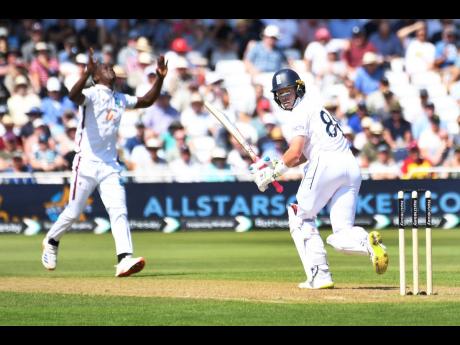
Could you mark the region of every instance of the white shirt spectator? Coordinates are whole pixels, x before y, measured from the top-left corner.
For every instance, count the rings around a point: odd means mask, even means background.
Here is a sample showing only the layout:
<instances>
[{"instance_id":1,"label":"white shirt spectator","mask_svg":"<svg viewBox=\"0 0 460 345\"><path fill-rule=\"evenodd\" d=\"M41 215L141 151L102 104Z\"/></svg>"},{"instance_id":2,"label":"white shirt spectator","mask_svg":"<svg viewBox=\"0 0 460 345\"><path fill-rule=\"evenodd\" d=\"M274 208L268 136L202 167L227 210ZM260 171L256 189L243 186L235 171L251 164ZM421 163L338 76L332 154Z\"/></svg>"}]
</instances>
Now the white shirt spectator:
<instances>
[{"instance_id":1,"label":"white shirt spectator","mask_svg":"<svg viewBox=\"0 0 460 345\"><path fill-rule=\"evenodd\" d=\"M418 40L414 39L409 42L407 48L405 58L405 62L406 72L409 74L424 72L428 71L434 62L435 58L435 47L432 43L428 42L422 42Z\"/></svg>"}]
</instances>

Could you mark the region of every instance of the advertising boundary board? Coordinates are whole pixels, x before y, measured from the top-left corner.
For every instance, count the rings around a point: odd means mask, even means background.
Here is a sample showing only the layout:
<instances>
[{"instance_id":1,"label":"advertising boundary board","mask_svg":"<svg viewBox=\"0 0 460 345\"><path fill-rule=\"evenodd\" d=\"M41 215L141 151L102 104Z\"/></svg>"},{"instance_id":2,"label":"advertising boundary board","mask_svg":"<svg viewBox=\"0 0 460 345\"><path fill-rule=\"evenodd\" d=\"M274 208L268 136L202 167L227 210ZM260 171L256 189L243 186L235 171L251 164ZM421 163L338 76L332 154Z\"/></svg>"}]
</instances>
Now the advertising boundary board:
<instances>
[{"instance_id":1,"label":"advertising boundary board","mask_svg":"<svg viewBox=\"0 0 460 345\"><path fill-rule=\"evenodd\" d=\"M276 230L288 228L286 205L296 201L296 193L299 181L283 182L285 190L281 195L271 188L264 193L260 193L253 182L203 183L173 183L125 184L126 191L129 221L133 231L159 231L163 232L209 230L218 230L243 232L253 230ZM460 210L460 180L452 179L440 179L438 180L364 180L361 187L357 204L355 224L368 228L384 229L397 226L397 194L399 190L418 191L430 190L432 194L433 227L443 229L458 227ZM69 191L69 185L0 185L0 233L14 233L32 235L49 229L67 203ZM86 231L100 234L111 230L108 216L97 192L93 192L79 218L70 231ZM322 229L330 229L330 225L327 206L318 214L317 225ZM406 193L406 223L410 223L410 193ZM424 215L424 193L420 192L419 205L420 213ZM420 226L424 226L424 217L421 215Z\"/></svg>"}]
</instances>

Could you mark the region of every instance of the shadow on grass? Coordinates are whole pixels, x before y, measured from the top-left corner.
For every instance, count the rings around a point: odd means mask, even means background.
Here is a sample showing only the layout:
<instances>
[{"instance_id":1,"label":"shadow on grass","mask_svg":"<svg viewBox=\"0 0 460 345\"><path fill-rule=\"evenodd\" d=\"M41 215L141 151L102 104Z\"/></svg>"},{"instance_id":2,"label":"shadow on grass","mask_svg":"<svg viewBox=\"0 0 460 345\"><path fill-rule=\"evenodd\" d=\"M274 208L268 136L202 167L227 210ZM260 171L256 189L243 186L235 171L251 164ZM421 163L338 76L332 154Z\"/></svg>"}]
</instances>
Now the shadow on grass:
<instances>
[{"instance_id":1,"label":"shadow on grass","mask_svg":"<svg viewBox=\"0 0 460 345\"><path fill-rule=\"evenodd\" d=\"M145 277L153 277L172 276L184 276L197 274L198 273L189 272L187 273L183 272L175 273L149 273L145 272L147 273L141 273L135 274L130 276L130 278L134 278L136 277L140 278Z\"/></svg>"},{"instance_id":2,"label":"shadow on grass","mask_svg":"<svg viewBox=\"0 0 460 345\"><path fill-rule=\"evenodd\" d=\"M362 286L360 287L356 287L348 288L353 290L355 289L360 290L395 290L399 290L399 287L389 286Z\"/></svg>"}]
</instances>

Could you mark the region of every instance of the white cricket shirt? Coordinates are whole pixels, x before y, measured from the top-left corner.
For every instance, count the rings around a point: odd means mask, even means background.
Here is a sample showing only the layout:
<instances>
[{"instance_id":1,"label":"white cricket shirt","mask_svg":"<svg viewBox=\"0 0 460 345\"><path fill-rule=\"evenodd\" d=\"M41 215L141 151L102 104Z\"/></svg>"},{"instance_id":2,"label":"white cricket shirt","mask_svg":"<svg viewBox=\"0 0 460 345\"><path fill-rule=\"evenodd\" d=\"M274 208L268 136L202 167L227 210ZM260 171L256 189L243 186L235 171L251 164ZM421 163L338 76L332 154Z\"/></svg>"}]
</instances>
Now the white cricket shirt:
<instances>
[{"instance_id":1,"label":"white cricket shirt","mask_svg":"<svg viewBox=\"0 0 460 345\"><path fill-rule=\"evenodd\" d=\"M94 86L83 90L82 92L85 97L84 103L79 107L80 121L75 138L76 150L83 158L91 160L109 162L116 161L117 157L117 151L116 144L118 131L122 114L126 108L134 108L137 102L137 97L113 91L109 88L99 83Z\"/></svg>"},{"instance_id":2,"label":"white cricket shirt","mask_svg":"<svg viewBox=\"0 0 460 345\"><path fill-rule=\"evenodd\" d=\"M308 160L313 160L322 152L344 152L349 150L349 142L343 134L341 129L337 121L332 114L322 107L318 100L310 98L306 94L292 111L286 111L285 115L289 117L289 121L292 131L292 136L304 136L307 138L303 153Z\"/></svg>"}]
</instances>

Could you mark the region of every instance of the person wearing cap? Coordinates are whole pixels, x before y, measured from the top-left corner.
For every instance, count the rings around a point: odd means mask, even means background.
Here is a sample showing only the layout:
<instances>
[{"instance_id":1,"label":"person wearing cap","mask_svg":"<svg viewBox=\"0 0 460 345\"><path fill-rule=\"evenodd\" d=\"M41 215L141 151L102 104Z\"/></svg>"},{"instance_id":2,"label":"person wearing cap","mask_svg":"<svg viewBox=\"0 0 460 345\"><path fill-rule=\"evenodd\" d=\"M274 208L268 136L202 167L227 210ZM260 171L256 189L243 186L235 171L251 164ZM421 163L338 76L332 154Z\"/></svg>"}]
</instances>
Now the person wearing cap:
<instances>
[{"instance_id":1,"label":"person wearing cap","mask_svg":"<svg viewBox=\"0 0 460 345\"><path fill-rule=\"evenodd\" d=\"M287 206L290 233L302 263L307 280L298 285L299 288L316 289L334 288L334 284L327 259L327 252L314 220L326 205L330 205L330 219L333 233L327 237L327 243L338 251L350 254L367 255L376 274L384 274L388 266L388 255L382 243L380 234L375 231L369 233L363 228L354 225L355 213L362 178L359 163L350 149L350 144L336 118L325 108L317 95L306 88L305 83L293 69L282 69L273 75L272 86L273 99L282 111L278 116L286 117L286 127L290 132L290 144L279 159L273 159L268 155L251 165L250 170L254 177L254 181L261 192L265 192L271 183L280 179L292 168L297 167L305 163L304 174L296 195L297 203L292 203Z\"/></svg>"},{"instance_id":2,"label":"person wearing cap","mask_svg":"<svg viewBox=\"0 0 460 345\"><path fill-rule=\"evenodd\" d=\"M353 142L353 146L359 151L361 151L366 143L369 142L372 135L370 128L371 126L374 122L372 118L368 116L366 116L361 119L361 125L362 131L357 133L354 133L352 128L350 126L350 128L354 134Z\"/></svg>"},{"instance_id":3,"label":"person wearing cap","mask_svg":"<svg viewBox=\"0 0 460 345\"><path fill-rule=\"evenodd\" d=\"M387 63L385 67L390 67L389 64L392 59L399 58L403 57L404 51L401 42L396 35L391 29L391 25L389 20L385 19L380 19L378 25L378 30L370 35L369 42L373 44L376 48L378 54L383 57L383 60Z\"/></svg>"},{"instance_id":4,"label":"person wearing cap","mask_svg":"<svg viewBox=\"0 0 460 345\"><path fill-rule=\"evenodd\" d=\"M137 60L134 64L131 60L131 63L127 64L126 69L127 77L127 82L129 86L135 89L144 83L148 83L148 77L146 71L150 66L152 70L156 67L152 65L154 61L151 53L144 51L140 51L137 56Z\"/></svg>"},{"instance_id":5,"label":"person wearing cap","mask_svg":"<svg viewBox=\"0 0 460 345\"><path fill-rule=\"evenodd\" d=\"M124 277L138 272L143 269L145 262L143 257L132 258L133 248L127 214L125 190L121 183L120 166L117 160L117 139L121 118L126 109L150 107L156 100L161 90L163 80L167 73L167 63L162 55L158 58L157 69L157 81L149 91L142 97L136 97L120 93L113 90L116 76L112 66L96 63L94 59L94 50L89 49L89 59L86 71L69 92L69 97L72 101L80 106L79 111L80 118L76 138L76 153L73 163L69 201L66 207L46 235L43 241L42 264L48 270L56 269L59 244L60 239L78 218L84 207L90 195L97 187L110 218L112 232L114 239L118 263L116 267L115 277ZM96 86L83 89L90 75Z\"/></svg>"},{"instance_id":6,"label":"person wearing cap","mask_svg":"<svg viewBox=\"0 0 460 345\"><path fill-rule=\"evenodd\" d=\"M25 160L23 152L18 150L13 153L9 166L5 170L1 169L2 163L1 164L2 159L0 153L0 171L2 170L7 173L32 173L33 171L32 167ZM4 183L11 184L32 184L36 183L35 178L31 177L10 177L12 178L2 179Z\"/></svg>"},{"instance_id":7,"label":"person wearing cap","mask_svg":"<svg viewBox=\"0 0 460 345\"><path fill-rule=\"evenodd\" d=\"M42 41L35 44L35 52L36 56L32 61L30 65L29 69L31 84L35 92L39 94L43 98L46 94L46 86L47 82L50 77L59 73L59 62L55 57L50 55L48 44Z\"/></svg>"},{"instance_id":8,"label":"person wearing cap","mask_svg":"<svg viewBox=\"0 0 460 345\"><path fill-rule=\"evenodd\" d=\"M333 47L333 44L329 45L329 43L331 40L331 36L329 31L326 27L321 27L315 32L314 41L310 42L307 46L304 52L303 58L305 62L306 68L307 71L311 72L315 75L323 75L325 71L327 62L328 48Z\"/></svg>"},{"instance_id":9,"label":"person wearing cap","mask_svg":"<svg viewBox=\"0 0 460 345\"><path fill-rule=\"evenodd\" d=\"M383 136L385 140L389 145L393 151L394 157L397 162L398 162L405 158L407 152L406 148L413 139L411 125L408 121L404 119L403 114L403 109L399 103L400 102L394 102L390 107L391 117L383 122L384 130Z\"/></svg>"},{"instance_id":10,"label":"person wearing cap","mask_svg":"<svg viewBox=\"0 0 460 345\"><path fill-rule=\"evenodd\" d=\"M371 52L376 53L376 49L374 45L367 40L365 30L359 26L355 26L352 31L352 36L349 42L348 47L344 49L343 56L344 59L350 72L354 74L357 68L362 65L364 54L367 52Z\"/></svg>"},{"instance_id":11,"label":"person wearing cap","mask_svg":"<svg viewBox=\"0 0 460 345\"><path fill-rule=\"evenodd\" d=\"M408 147L408 155L402 163L401 168L402 179L432 179L435 175L429 171L433 166L430 161L426 159L422 156L419 148L416 141L412 141Z\"/></svg>"},{"instance_id":12,"label":"person wearing cap","mask_svg":"<svg viewBox=\"0 0 460 345\"><path fill-rule=\"evenodd\" d=\"M204 167L203 172L203 182L233 182L237 180L230 166L227 162L227 153L225 149L217 146L211 151L210 162Z\"/></svg>"},{"instance_id":13,"label":"person wearing cap","mask_svg":"<svg viewBox=\"0 0 460 345\"><path fill-rule=\"evenodd\" d=\"M415 74L426 72L433 69L436 55L436 48L427 38L427 26L425 22L421 21L417 21L417 22L408 26L401 28L397 33L398 38L403 42L403 46L405 46L405 53L404 60L405 72L411 76ZM408 38L413 33L415 33L415 38Z\"/></svg>"},{"instance_id":14,"label":"person wearing cap","mask_svg":"<svg viewBox=\"0 0 460 345\"><path fill-rule=\"evenodd\" d=\"M250 46L243 60L246 66L247 70L253 77L261 73L271 72L275 72L283 67L287 66L289 64L286 55L276 45L277 41L280 37L280 31L278 27L274 25L267 25L264 29L262 35L262 40L254 43L254 45Z\"/></svg>"},{"instance_id":15,"label":"person wearing cap","mask_svg":"<svg viewBox=\"0 0 460 345\"><path fill-rule=\"evenodd\" d=\"M197 92L192 94L189 106L181 113L180 120L190 138L205 137L210 136L216 124L216 120L214 118L204 107L204 101L202 96Z\"/></svg>"},{"instance_id":16,"label":"person wearing cap","mask_svg":"<svg viewBox=\"0 0 460 345\"><path fill-rule=\"evenodd\" d=\"M33 121L37 119L42 117L43 113L43 111L38 107L33 107L25 114L29 117L29 121L21 127L20 133L20 137L24 140L25 139L32 135L34 131Z\"/></svg>"},{"instance_id":17,"label":"person wearing cap","mask_svg":"<svg viewBox=\"0 0 460 345\"><path fill-rule=\"evenodd\" d=\"M386 144L382 144L377 147L377 159L369 164L369 171L370 175L373 180L378 180L395 179L399 178L400 172L400 167L395 161L392 156L390 147Z\"/></svg>"},{"instance_id":18,"label":"person wearing cap","mask_svg":"<svg viewBox=\"0 0 460 345\"><path fill-rule=\"evenodd\" d=\"M70 100L68 96L62 94L61 89L62 88L61 83L58 78L52 77L48 79L46 87L47 91L47 96L42 99L43 120L51 129L53 133L59 133L63 131L63 128L61 118L64 112L71 110L76 110L75 104Z\"/></svg>"},{"instance_id":19,"label":"person wearing cap","mask_svg":"<svg viewBox=\"0 0 460 345\"><path fill-rule=\"evenodd\" d=\"M35 55L36 44L39 42L43 42L45 38L43 27L41 23L37 21L33 23L28 36L31 38L21 46L21 50L22 56L26 63L30 64L33 59L34 59ZM48 47L52 56L55 56L57 51L54 43L49 43Z\"/></svg>"},{"instance_id":20,"label":"person wearing cap","mask_svg":"<svg viewBox=\"0 0 460 345\"><path fill-rule=\"evenodd\" d=\"M145 144L139 145L134 148L127 162L128 169L134 172L136 176L133 178L137 183L158 182L172 182L172 176L173 172L170 171L167 162L163 157L163 143L161 139L153 137L145 141Z\"/></svg>"},{"instance_id":21,"label":"person wearing cap","mask_svg":"<svg viewBox=\"0 0 460 345\"><path fill-rule=\"evenodd\" d=\"M133 137L131 137L127 138L125 144L124 143L124 148L127 152L126 151L125 156L129 157L135 147L139 145L144 145L145 143L146 132L145 129L146 129L144 123L140 120L139 120L135 123L136 133Z\"/></svg>"},{"instance_id":22,"label":"person wearing cap","mask_svg":"<svg viewBox=\"0 0 460 345\"><path fill-rule=\"evenodd\" d=\"M135 93L135 89L131 88L128 84L127 79L128 77L126 71L123 67L123 66L117 64L113 66L113 69L115 73L116 77L116 79L114 89L119 92L124 93L131 94Z\"/></svg>"},{"instance_id":23,"label":"person wearing cap","mask_svg":"<svg viewBox=\"0 0 460 345\"><path fill-rule=\"evenodd\" d=\"M29 88L29 83L27 78L23 75L18 75L14 81L14 91L10 98L8 99L7 104L9 111L9 113L13 119L15 126L22 126L27 123L29 119L25 112L29 111L33 107L41 107L41 101L39 97Z\"/></svg>"},{"instance_id":24,"label":"person wearing cap","mask_svg":"<svg viewBox=\"0 0 460 345\"><path fill-rule=\"evenodd\" d=\"M373 52L369 51L364 53L362 61L362 65L357 68L355 78L355 88L362 94L366 96L373 92L377 91L379 88L380 82L384 75L384 71L381 65L381 57Z\"/></svg>"},{"instance_id":25,"label":"person wearing cap","mask_svg":"<svg viewBox=\"0 0 460 345\"><path fill-rule=\"evenodd\" d=\"M385 140L383 136L384 129L382 124L379 122L372 122L369 128L370 136L367 142L363 145L360 156L361 160L361 167L368 168L372 162L376 161L377 157L377 147L382 144L390 146Z\"/></svg>"},{"instance_id":26,"label":"person wearing cap","mask_svg":"<svg viewBox=\"0 0 460 345\"><path fill-rule=\"evenodd\" d=\"M193 155L189 146L183 143L178 150L179 154L177 158L173 160L168 163L169 169L173 176L174 182L185 183L197 182L201 182L201 180L203 165L199 163Z\"/></svg>"}]
</instances>

